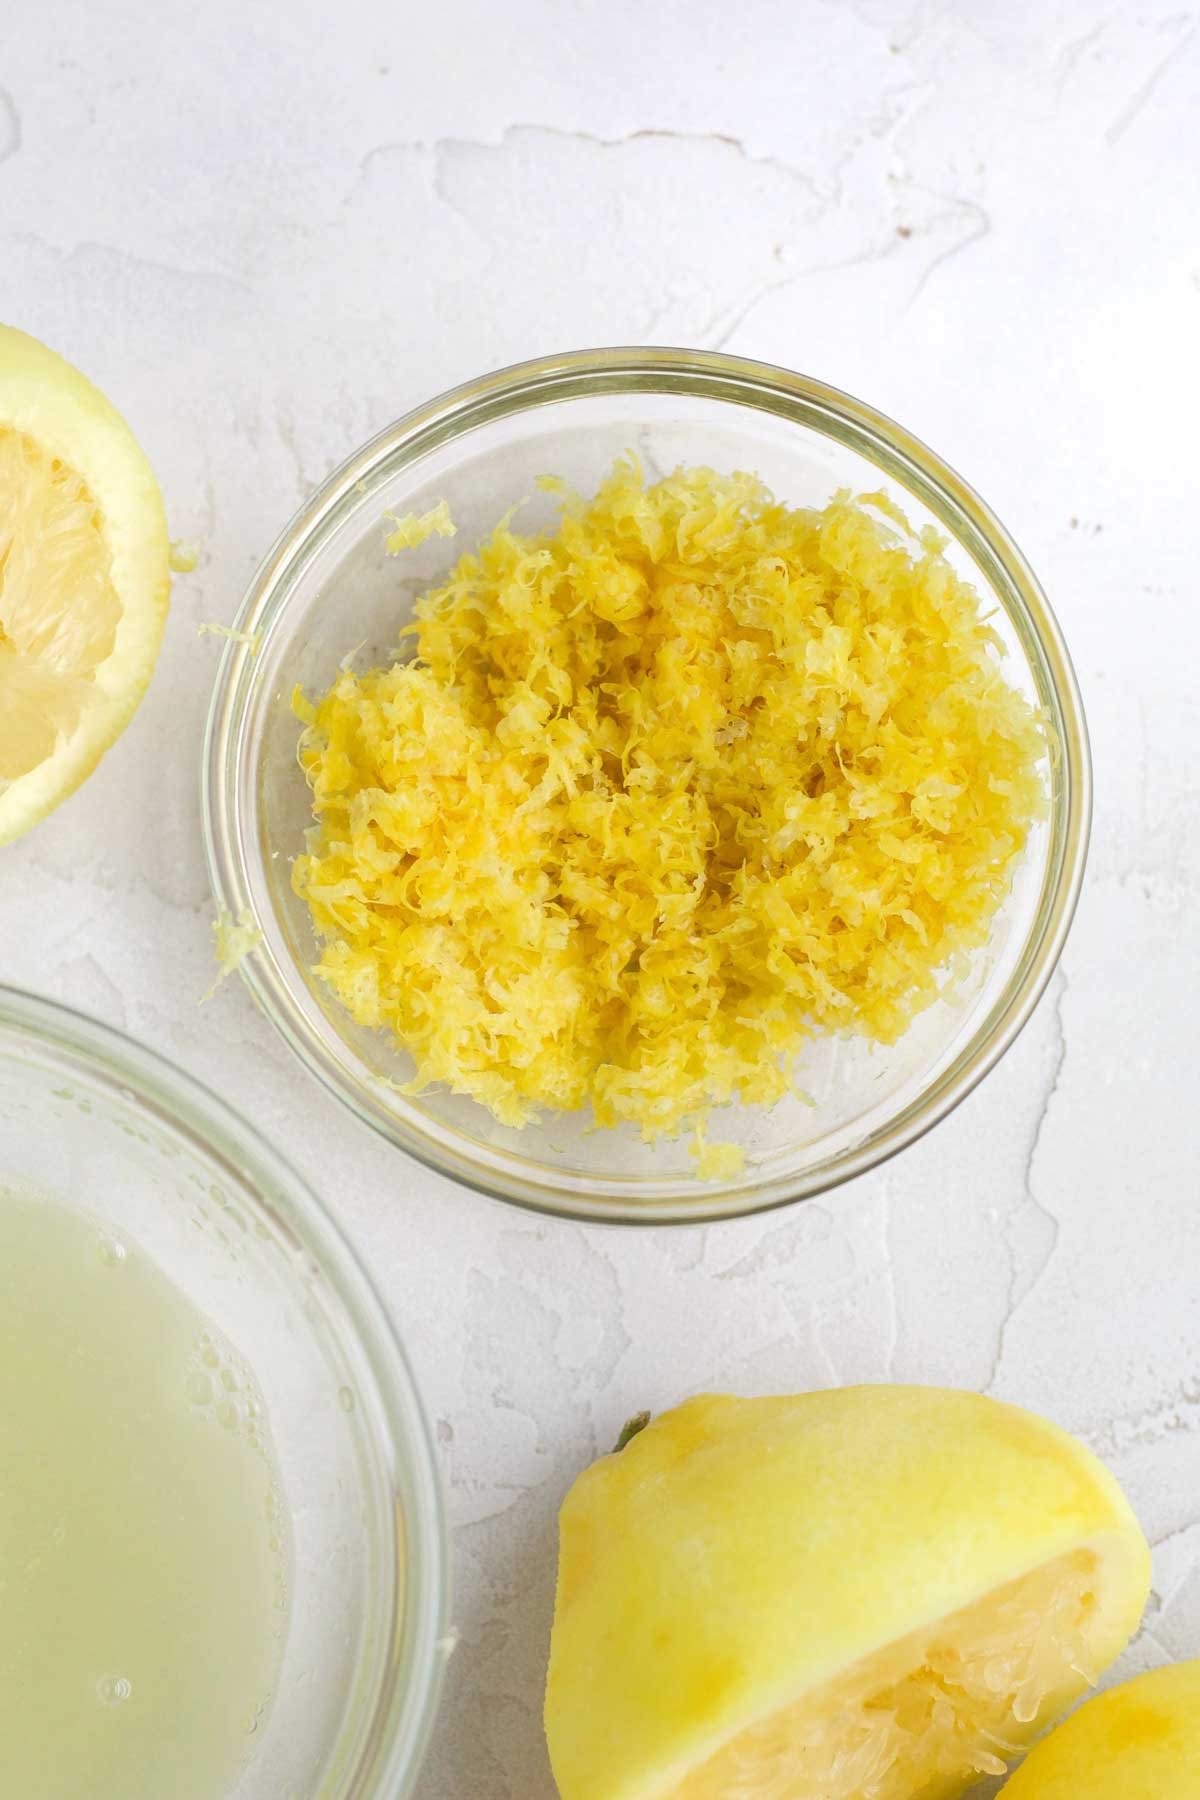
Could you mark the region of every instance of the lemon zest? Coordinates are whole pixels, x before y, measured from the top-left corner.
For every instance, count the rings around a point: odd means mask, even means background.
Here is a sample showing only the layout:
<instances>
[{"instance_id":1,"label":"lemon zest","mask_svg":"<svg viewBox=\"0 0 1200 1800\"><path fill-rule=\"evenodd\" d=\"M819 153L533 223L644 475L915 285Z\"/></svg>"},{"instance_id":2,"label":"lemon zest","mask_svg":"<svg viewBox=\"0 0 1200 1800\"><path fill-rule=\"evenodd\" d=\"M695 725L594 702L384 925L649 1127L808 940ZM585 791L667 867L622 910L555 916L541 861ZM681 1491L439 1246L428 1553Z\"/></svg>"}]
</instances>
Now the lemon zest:
<instances>
[{"instance_id":1,"label":"lemon zest","mask_svg":"<svg viewBox=\"0 0 1200 1800\"><path fill-rule=\"evenodd\" d=\"M696 1177L701 1181L712 1182L731 1180L743 1171L746 1161L745 1150L733 1142L709 1142L702 1123L696 1127L689 1153L694 1160Z\"/></svg>"},{"instance_id":2,"label":"lemon zest","mask_svg":"<svg viewBox=\"0 0 1200 1800\"><path fill-rule=\"evenodd\" d=\"M169 545L168 560L171 571L177 573L190 573L197 567L200 554L200 546L192 540L171 540Z\"/></svg>"},{"instance_id":3,"label":"lemon zest","mask_svg":"<svg viewBox=\"0 0 1200 1800\"><path fill-rule=\"evenodd\" d=\"M214 938L214 952L218 966L218 972L212 984L200 999L202 1005L212 998L223 981L243 964L252 951L263 942L263 934L249 908L242 909L235 920L225 906L219 906L211 927Z\"/></svg>"},{"instance_id":4,"label":"lemon zest","mask_svg":"<svg viewBox=\"0 0 1200 1800\"><path fill-rule=\"evenodd\" d=\"M385 516L392 522L394 529L386 536L385 547L388 555L397 555L406 549L416 547L433 536L448 538L455 536L457 529L452 520L447 502L443 500L423 514L411 513L401 516L388 512Z\"/></svg>"},{"instance_id":5,"label":"lemon zest","mask_svg":"<svg viewBox=\"0 0 1200 1800\"><path fill-rule=\"evenodd\" d=\"M293 696L316 822L292 875L323 945L316 970L361 1025L390 1030L416 1062L410 1093L442 1082L518 1128L540 1107L570 1111L590 1104L598 1126L633 1122L648 1141L703 1122L710 1107L732 1100L770 1105L789 1090L797 1057L811 1033L856 1033L886 1045L963 977L1004 899L1033 821L1044 814L1048 727L1002 671L1003 644L931 532L914 539L884 496L839 494L822 510L785 507L753 476L686 467L649 487L628 457L588 501L556 483L562 514L554 530L522 536L505 520L415 605L413 659L338 677L315 701ZM716 1175L733 1173L728 1147L712 1145L697 1158Z\"/></svg>"},{"instance_id":6,"label":"lemon zest","mask_svg":"<svg viewBox=\"0 0 1200 1800\"><path fill-rule=\"evenodd\" d=\"M197 635L212 635L244 646L252 656L256 656L261 648L262 634L260 630L250 631L213 622L206 621L200 623L197 628Z\"/></svg>"}]
</instances>

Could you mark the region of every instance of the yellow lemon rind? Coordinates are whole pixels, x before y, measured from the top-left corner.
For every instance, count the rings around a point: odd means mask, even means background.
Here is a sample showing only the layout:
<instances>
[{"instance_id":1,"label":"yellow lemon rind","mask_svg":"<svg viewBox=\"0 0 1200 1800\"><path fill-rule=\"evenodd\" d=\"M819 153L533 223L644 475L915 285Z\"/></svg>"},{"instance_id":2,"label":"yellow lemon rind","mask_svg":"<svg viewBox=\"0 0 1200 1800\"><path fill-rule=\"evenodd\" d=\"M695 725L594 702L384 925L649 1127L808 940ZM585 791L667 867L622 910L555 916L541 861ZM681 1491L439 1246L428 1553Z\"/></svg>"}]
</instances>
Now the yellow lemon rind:
<instances>
[{"instance_id":1,"label":"yellow lemon rind","mask_svg":"<svg viewBox=\"0 0 1200 1800\"><path fill-rule=\"evenodd\" d=\"M1002 1790L1002 1800L1074 1800L1084 1794L1095 1800L1200 1800L1200 1660L1151 1670L1090 1700L1039 1744Z\"/></svg>"}]
</instances>

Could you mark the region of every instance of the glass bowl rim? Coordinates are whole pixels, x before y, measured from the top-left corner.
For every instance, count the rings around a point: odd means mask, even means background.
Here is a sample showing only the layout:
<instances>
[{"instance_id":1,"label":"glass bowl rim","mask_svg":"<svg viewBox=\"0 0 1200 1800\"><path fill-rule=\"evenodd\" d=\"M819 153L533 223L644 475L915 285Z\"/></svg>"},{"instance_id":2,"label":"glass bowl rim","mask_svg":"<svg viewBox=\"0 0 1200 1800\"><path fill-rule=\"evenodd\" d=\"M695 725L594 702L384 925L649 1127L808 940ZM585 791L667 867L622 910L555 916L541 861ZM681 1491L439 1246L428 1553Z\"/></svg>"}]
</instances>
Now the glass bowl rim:
<instances>
[{"instance_id":1,"label":"glass bowl rim","mask_svg":"<svg viewBox=\"0 0 1200 1800\"><path fill-rule=\"evenodd\" d=\"M965 1099L1014 1042L1047 988L1074 916L1084 875L1092 810L1091 758L1081 696L1061 630L1036 575L1003 525L974 489L922 441L877 409L813 377L721 352L662 347L613 347L561 353L515 364L454 387L403 414L342 461L304 501L271 546L249 584L235 624L246 639L226 643L215 676L201 763L201 817L215 904L236 917L250 905L246 855L257 853L257 833L242 828L238 776L254 671L254 641L286 611L291 587L317 548L370 497L366 479L386 463L390 474L483 425L547 404L606 392L686 395L755 409L817 432L860 454L915 495L969 552L1001 597L1050 710L1060 758L1047 867L1038 908L1014 972L949 1067L896 1114L835 1157L799 1173L753 1183L695 1184L695 1194L652 1201L588 1197L587 1183L557 1184L552 1164L530 1161L529 1179L464 1147L449 1153L416 1123L385 1109L363 1081L347 1075L314 1033L293 991L298 972L278 968L273 957L250 952L240 970L263 1011L320 1083L395 1146L438 1173L494 1199L576 1222L645 1225L712 1223L793 1204L866 1173L923 1136Z\"/></svg>"},{"instance_id":2,"label":"glass bowl rim","mask_svg":"<svg viewBox=\"0 0 1200 1800\"><path fill-rule=\"evenodd\" d=\"M450 1562L445 1501L437 1454L423 1401L389 1311L357 1251L314 1189L253 1125L208 1086L127 1033L55 1001L0 982L0 1049L10 1047L19 1059L31 1044L82 1079L110 1090L151 1117L157 1127L223 1164L251 1209L274 1210L316 1264L343 1311L378 1389L390 1441L386 1448L405 1469L415 1501L403 1520L405 1548L403 1603L389 1637L406 1645L407 1680L397 1681L394 1666L374 1697L367 1725L358 1729L362 1752L354 1767L339 1769L336 1793L362 1800L413 1791L431 1737L443 1685L450 1604Z\"/></svg>"}]
</instances>

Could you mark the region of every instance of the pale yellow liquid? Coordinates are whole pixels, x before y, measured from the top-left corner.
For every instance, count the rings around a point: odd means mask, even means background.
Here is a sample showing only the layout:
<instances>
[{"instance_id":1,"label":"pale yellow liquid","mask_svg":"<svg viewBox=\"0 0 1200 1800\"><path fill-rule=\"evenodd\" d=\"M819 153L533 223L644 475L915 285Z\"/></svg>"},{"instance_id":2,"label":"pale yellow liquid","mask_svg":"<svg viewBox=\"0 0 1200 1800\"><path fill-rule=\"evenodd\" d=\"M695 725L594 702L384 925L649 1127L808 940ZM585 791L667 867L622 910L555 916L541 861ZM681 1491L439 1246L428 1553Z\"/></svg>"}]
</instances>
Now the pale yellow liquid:
<instances>
[{"instance_id":1,"label":"pale yellow liquid","mask_svg":"<svg viewBox=\"0 0 1200 1800\"><path fill-rule=\"evenodd\" d=\"M0 1797L4 1800L222 1800L261 1731L280 1655L286 1606L287 1554L279 1491L269 1456L260 1396L230 1347L135 1244L64 1208L0 1191Z\"/></svg>"}]
</instances>

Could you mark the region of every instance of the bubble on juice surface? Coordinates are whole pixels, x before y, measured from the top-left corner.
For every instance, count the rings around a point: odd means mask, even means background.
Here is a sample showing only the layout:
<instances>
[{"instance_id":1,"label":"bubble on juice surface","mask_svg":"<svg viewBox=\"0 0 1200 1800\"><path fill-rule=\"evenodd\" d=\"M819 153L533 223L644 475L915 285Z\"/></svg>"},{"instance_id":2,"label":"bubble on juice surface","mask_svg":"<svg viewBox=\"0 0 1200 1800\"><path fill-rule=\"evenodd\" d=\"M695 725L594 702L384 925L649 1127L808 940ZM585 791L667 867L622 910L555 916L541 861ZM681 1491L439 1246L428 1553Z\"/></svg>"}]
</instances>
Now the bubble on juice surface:
<instances>
[{"instance_id":1,"label":"bubble on juice surface","mask_svg":"<svg viewBox=\"0 0 1200 1800\"><path fill-rule=\"evenodd\" d=\"M338 1401L343 1411L349 1413L353 1411L356 1403L353 1390L347 1386L342 1386L338 1392Z\"/></svg>"},{"instance_id":2,"label":"bubble on juice surface","mask_svg":"<svg viewBox=\"0 0 1200 1800\"><path fill-rule=\"evenodd\" d=\"M98 1684L98 1696L104 1705L117 1706L128 1700L133 1693L132 1684L128 1678L119 1676L105 1676Z\"/></svg>"},{"instance_id":3,"label":"bubble on juice surface","mask_svg":"<svg viewBox=\"0 0 1200 1800\"><path fill-rule=\"evenodd\" d=\"M98 1252L100 1259L106 1266L113 1267L119 1266L126 1261L128 1254L127 1247L118 1239L110 1235L105 1235L100 1240L98 1247Z\"/></svg>"},{"instance_id":4,"label":"bubble on juice surface","mask_svg":"<svg viewBox=\"0 0 1200 1800\"><path fill-rule=\"evenodd\" d=\"M245 1731L251 1735L257 1732L266 1711L268 1702L265 1697L251 1706L245 1718Z\"/></svg>"}]
</instances>

